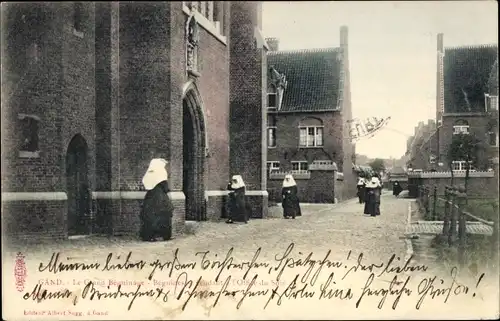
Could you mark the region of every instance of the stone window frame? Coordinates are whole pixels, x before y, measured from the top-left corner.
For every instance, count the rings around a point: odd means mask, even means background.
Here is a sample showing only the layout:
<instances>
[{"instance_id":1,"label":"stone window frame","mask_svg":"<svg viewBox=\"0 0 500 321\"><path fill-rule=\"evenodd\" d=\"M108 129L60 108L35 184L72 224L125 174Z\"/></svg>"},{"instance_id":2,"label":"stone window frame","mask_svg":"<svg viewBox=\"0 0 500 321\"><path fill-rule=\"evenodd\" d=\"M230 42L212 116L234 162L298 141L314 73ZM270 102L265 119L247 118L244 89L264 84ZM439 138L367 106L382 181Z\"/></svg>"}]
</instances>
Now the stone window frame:
<instances>
[{"instance_id":1,"label":"stone window frame","mask_svg":"<svg viewBox=\"0 0 500 321\"><path fill-rule=\"evenodd\" d=\"M23 158L40 158L40 134L39 136L40 130L40 117L36 116L37 115L24 114L20 113L19 115L18 113L18 120L21 121L25 119L31 119L31 120L36 122L36 131L35 133L31 133L32 138L36 136L36 150L26 150L22 149L22 146L19 146L18 157ZM22 131L26 130L25 129L24 126L20 126ZM25 132L21 133L22 137L24 137L24 133Z\"/></svg>"},{"instance_id":2,"label":"stone window frame","mask_svg":"<svg viewBox=\"0 0 500 321\"><path fill-rule=\"evenodd\" d=\"M182 1L182 10L188 17L191 13L191 7L195 9L194 16L198 24L211 34L217 39L225 45L227 45L227 38L224 34L224 21L218 21L215 16L216 14L224 20L224 16L227 14L224 11L224 1ZM215 13L219 10L223 10L221 14ZM209 13L207 17L207 12ZM206 9L210 9L207 11Z\"/></svg>"},{"instance_id":3,"label":"stone window frame","mask_svg":"<svg viewBox=\"0 0 500 321\"><path fill-rule=\"evenodd\" d=\"M291 172L304 172L309 171L309 163L306 161L291 161ZM297 169L294 169L294 165L297 165ZM301 168L304 166L305 163L305 168Z\"/></svg>"},{"instance_id":4,"label":"stone window frame","mask_svg":"<svg viewBox=\"0 0 500 321\"><path fill-rule=\"evenodd\" d=\"M279 172L280 170L280 162L278 161L267 161L266 166L268 174L269 174L274 171ZM273 166L276 165L278 166Z\"/></svg>"},{"instance_id":5,"label":"stone window frame","mask_svg":"<svg viewBox=\"0 0 500 321\"><path fill-rule=\"evenodd\" d=\"M74 2L73 5L73 26L72 30L74 35L80 38L84 38L84 4L81 2Z\"/></svg>"},{"instance_id":6,"label":"stone window frame","mask_svg":"<svg viewBox=\"0 0 500 321\"><path fill-rule=\"evenodd\" d=\"M324 145L324 126L322 125L299 125L299 147L304 148L314 148L323 147ZM314 143L310 146L309 141L307 138L309 135L309 131L310 129L314 129ZM321 129L321 144L317 144L318 133L320 132L319 129ZM302 137L305 137L305 144L301 143L303 142ZM305 136L303 135L302 134L305 129Z\"/></svg>"}]
</instances>

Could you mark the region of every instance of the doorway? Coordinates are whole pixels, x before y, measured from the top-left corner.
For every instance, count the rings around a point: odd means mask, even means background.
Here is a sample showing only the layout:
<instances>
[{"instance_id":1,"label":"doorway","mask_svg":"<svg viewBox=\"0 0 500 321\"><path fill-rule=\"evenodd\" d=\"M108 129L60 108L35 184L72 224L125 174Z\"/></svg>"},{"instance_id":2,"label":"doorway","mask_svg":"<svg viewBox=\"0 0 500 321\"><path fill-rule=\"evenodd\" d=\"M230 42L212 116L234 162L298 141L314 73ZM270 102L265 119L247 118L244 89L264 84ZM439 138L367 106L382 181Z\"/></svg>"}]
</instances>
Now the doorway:
<instances>
[{"instance_id":1,"label":"doorway","mask_svg":"<svg viewBox=\"0 0 500 321\"><path fill-rule=\"evenodd\" d=\"M185 210L186 220L191 220L202 221L206 219L205 211L204 184L204 133L202 124L199 115L199 108L193 90L190 90L183 100L183 190L185 197Z\"/></svg>"},{"instance_id":2,"label":"doorway","mask_svg":"<svg viewBox=\"0 0 500 321\"><path fill-rule=\"evenodd\" d=\"M66 155L66 178L68 201L67 223L69 236L82 235L90 234L91 229L90 204L91 201L88 178L88 172L87 155L88 149L85 139L80 135L75 135L69 144Z\"/></svg>"}]
</instances>

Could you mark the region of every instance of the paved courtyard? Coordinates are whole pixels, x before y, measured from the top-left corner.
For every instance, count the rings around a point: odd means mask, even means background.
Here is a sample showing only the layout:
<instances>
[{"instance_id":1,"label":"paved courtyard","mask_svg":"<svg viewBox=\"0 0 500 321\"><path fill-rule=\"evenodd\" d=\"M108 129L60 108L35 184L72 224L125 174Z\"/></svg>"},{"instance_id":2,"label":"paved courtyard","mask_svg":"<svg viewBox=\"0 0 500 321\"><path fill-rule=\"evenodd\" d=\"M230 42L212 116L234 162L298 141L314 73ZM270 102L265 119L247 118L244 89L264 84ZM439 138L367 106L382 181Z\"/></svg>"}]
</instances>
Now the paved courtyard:
<instances>
[{"instance_id":1,"label":"paved courtyard","mask_svg":"<svg viewBox=\"0 0 500 321\"><path fill-rule=\"evenodd\" d=\"M380 293L363 296L363 304L355 306L370 274L369 265L383 262L387 265L389 258L394 254L393 266L403 267L409 248L404 236L408 218L409 200L396 198L386 192L382 197L381 208L382 215L374 218L362 214L363 206L353 199L339 204L304 204L302 208L303 216L293 220L279 219L281 207L271 207L273 219L253 220L246 224L203 223L196 227L194 234L182 236L168 242L143 243L135 239L93 237L56 243L45 243L15 248L24 254L28 273L26 291L32 291L33 284L59 282L70 288L90 280L103 287L114 279L112 286L120 282L133 289L135 282L146 282L144 287L155 288L159 286L170 287L173 292L180 290L175 285L179 278L213 280L219 270L201 269L201 256L195 253L210 251L206 257L213 261L218 260L223 261L232 246L232 263L249 262L257 255L256 263L273 262L269 267L255 265L245 282L244 275L246 268L234 268L222 271L219 281L202 285L197 290L217 291L224 280L231 276L234 284L246 288L252 276L269 283L260 283L255 286L255 291L272 291L275 285L282 288L278 292L290 289L279 304L277 298L257 294L237 308L238 298L221 298L216 308L210 308L215 298L195 298L181 315L181 301L172 300L162 304L160 299L136 298L132 310L126 311L130 299L108 301L104 300L85 301L70 309L86 313L93 309L107 319L162 318L211 318L215 319L238 318L352 318L356 313L360 318L377 317L390 318L405 317L436 317L436 309L450 318L460 312L457 308L471 303L470 296L455 296L451 304L444 304L442 297L438 299L427 298L426 304L416 310L416 305L422 294L418 284L424 278L409 278L408 288L412 288L413 294L406 299L404 294L397 310L391 308L397 297L397 292L388 295L384 308L376 308L384 296ZM199 262L197 269L187 269L185 274L170 275L168 266L162 271L159 267L138 272L133 269L104 271L78 271L59 273L38 270L41 262L47 265L53 252L62 252L59 261L64 263L81 262L105 262L109 253L113 253L115 261L122 264L128 252L132 252L129 262L145 261L149 263L157 260L172 261L175 249L179 249L177 265ZM373 272L377 276L373 281L371 289L400 287L411 273L382 273L383 267ZM311 283L320 264L305 263L310 252L309 261L323 259L329 250L329 262L342 262L337 268L324 265L317 284ZM327 283L331 289L338 290L333 299L311 300L303 292L315 289L317 298ZM4 272L4 279L13 283L14 257L12 253L4 262L4 271L10 271L9 276ZM289 288L298 273L302 277L307 274L306 282L297 281L295 290ZM293 257L293 261L279 261L290 247L294 243L293 252L287 258ZM354 297L341 299L340 288L345 295L348 288L353 288ZM33 302L28 305L40 313L45 311ZM19 306L26 304L18 293ZM150 281L146 279L151 270L155 271ZM327 282L330 271L334 271L331 282ZM280 279L275 278L282 269L284 271ZM431 268L425 273L434 276Z\"/></svg>"}]
</instances>

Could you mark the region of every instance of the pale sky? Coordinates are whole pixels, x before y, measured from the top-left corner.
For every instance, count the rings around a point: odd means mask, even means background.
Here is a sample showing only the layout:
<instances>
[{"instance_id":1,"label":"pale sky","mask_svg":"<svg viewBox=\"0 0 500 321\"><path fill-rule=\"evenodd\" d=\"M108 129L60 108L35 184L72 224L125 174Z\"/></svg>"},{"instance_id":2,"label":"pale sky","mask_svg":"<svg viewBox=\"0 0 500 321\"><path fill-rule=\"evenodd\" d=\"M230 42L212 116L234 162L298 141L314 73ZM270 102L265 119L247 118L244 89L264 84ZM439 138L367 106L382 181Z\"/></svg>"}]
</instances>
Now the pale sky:
<instances>
[{"instance_id":1,"label":"pale sky","mask_svg":"<svg viewBox=\"0 0 500 321\"><path fill-rule=\"evenodd\" d=\"M436 95L436 55L437 33L444 33L444 46L454 46L498 43L498 7L495 1L378 2L306 2L263 2L263 32L266 37L277 37L280 42L280 50L334 47L339 45L339 26L346 25L349 29L349 52L353 116L361 118L373 116L392 116L387 128L381 131L372 138L356 143L356 152L371 157L398 158L405 153L407 137L413 134L414 128L419 122L435 117Z\"/></svg>"}]
</instances>

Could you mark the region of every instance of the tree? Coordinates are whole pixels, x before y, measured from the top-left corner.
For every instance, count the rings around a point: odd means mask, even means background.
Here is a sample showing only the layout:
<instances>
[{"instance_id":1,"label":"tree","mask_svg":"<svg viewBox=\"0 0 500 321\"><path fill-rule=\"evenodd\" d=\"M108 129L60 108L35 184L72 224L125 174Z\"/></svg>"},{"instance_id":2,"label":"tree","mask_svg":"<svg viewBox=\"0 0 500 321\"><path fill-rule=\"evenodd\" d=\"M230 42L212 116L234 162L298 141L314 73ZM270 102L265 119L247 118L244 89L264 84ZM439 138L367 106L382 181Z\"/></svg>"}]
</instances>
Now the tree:
<instances>
[{"instance_id":1,"label":"tree","mask_svg":"<svg viewBox=\"0 0 500 321\"><path fill-rule=\"evenodd\" d=\"M373 170L374 172L378 174L379 173L385 171L385 164L383 159L377 158L375 159L369 163L369 165Z\"/></svg>"},{"instance_id":2,"label":"tree","mask_svg":"<svg viewBox=\"0 0 500 321\"><path fill-rule=\"evenodd\" d=\"M454 178L453 165L453 161L466 161L465 189L466 193L467 191L468 183L471 166L479 167L480 153L484 150L483 141L478 139L475 135L471 134L464 134L462 133L460 134L453 135L452 142L448 147L447 158L452 177L451 178L451 184L453 185Z\"/></svg>"}]
</instances>

